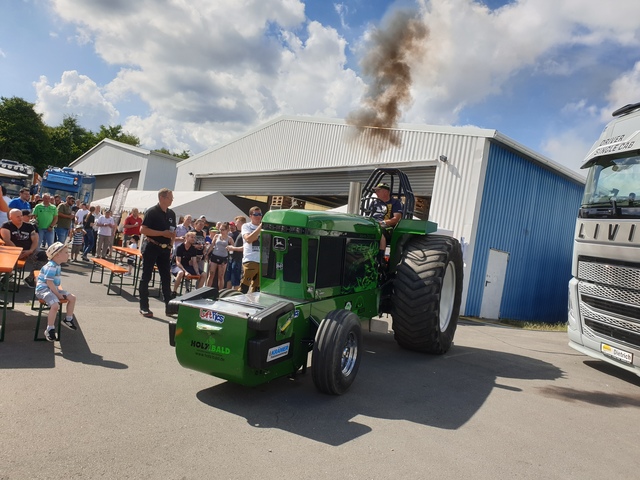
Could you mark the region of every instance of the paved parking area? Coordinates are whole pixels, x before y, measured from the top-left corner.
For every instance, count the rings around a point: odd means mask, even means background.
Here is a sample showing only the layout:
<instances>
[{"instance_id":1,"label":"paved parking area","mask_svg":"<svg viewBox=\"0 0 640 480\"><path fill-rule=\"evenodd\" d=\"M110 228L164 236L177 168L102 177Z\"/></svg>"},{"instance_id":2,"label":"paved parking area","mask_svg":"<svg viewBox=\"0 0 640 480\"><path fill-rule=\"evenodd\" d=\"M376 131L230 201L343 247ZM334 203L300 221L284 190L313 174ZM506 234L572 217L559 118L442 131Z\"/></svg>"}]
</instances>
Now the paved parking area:
<instances>
[{"instance_id":1,"label":"paved parking area","mask_svg":"<svg viewBox=\"0 0 640 480\"><path fill-rule=\"evenodd\" d=\"M60 343L32 342L35 315L24 302L9 316L5 342L0 343L0 479L71 478L194 479L199 478L250 479L302 478L308 479L541 478L575 479L636 478L638 431L640 421L640 378L578 354L568 347L565 333L529 331L462 321L451 352L439 358L399 350L391 334L366 333L364 339L366 349L358 377L349 393L337 398L316 393L309 373L294 380L282 379L258 388L244 388L180 367L168 342L168 330L162 302L152 300L151 307L158 315L153 320L140 317L136 300L129 294L107 297L105 285L89 284L89 266L73 265L65 270L63 284L78 295L78 332L63 329ZM23 302L30 300L31 290L22 288L18 298Z\"/></svg>"}]
</instances>

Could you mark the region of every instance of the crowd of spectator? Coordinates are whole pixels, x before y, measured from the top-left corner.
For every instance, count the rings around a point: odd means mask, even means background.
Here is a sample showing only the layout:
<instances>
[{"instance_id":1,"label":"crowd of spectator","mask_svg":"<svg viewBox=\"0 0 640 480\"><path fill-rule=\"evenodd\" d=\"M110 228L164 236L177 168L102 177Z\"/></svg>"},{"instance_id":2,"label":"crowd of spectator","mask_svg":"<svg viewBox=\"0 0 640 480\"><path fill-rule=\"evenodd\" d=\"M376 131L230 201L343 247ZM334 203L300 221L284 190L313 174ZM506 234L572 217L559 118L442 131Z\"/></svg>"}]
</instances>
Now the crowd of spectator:
<instances>
[{"instance_id":1,"label":"crowd of spectator","mask_svg":"<svg viewBox=\"0 0 640 480\"><path fill-rule=\"evenodd\" d=\"M65 262L89 261L90 254L94 259L111 257L115 237L117 244L143 250L150 244L164 246L151 236L143 236L145 218L137 207L126 213L119 219L115 219L110 209L84 203L70 195L65 198L47 193L32 196L28 188L23 188L15 199L8 198L3 186L0 204L6 207L0 209L0 233L4 242L9 245L21 246L24 251L23 257L28 260L28 273L24 282L33 289L36 283L32 272L46 263L46 250L58 242L71 247L70 256ZM262 213L259 207L252 207L249 212L249 220L243 215L230 219L211 222L203 215L195 219L191 214L178 219L166 247L170 253L169 272L175 279L165 295L165 302L176 296L184 279L198 277L192 288L210 287L236 289L245 292L259 290L259 237L261 230ZM128 265L129 273L133 273L134 257L121 256L119 260ZM168 191L172 195L171 191L163 189L165 195Z\"/></svg>"}]
</instances>

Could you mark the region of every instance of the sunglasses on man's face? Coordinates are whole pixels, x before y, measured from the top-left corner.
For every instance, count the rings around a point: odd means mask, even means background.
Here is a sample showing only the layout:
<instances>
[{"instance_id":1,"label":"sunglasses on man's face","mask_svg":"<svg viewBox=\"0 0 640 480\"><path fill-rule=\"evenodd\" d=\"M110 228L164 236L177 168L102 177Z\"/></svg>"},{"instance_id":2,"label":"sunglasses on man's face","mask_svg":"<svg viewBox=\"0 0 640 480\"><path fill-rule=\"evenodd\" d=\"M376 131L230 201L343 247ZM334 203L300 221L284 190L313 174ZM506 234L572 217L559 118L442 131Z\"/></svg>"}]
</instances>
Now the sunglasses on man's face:
<instances>
[{"instance_id":1,"label":"sunglasses on man's face","mask_svg":"<svg viewBox=\"0 0 640 480\"><path fill-rule=\"evenodd\" d=\"M260 216L264 215L260 212L255 212L251 214L254 216Z\"/></svg>"}]
</instances>

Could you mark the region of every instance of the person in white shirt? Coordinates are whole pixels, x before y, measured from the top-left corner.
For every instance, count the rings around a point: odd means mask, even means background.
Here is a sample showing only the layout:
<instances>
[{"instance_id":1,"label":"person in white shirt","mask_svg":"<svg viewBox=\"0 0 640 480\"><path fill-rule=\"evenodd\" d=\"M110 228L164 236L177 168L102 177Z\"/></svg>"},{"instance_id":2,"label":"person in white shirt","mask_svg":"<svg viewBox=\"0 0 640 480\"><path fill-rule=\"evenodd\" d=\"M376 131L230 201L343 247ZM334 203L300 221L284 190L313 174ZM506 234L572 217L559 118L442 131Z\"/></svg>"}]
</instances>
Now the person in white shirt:
<instances>
[{"instance_id":1,"label":"person in white shirt","mask_svg":"<svg viewBox=\"0 0 640 480\"><path fill-rule=\"evenodd\" d=\"M248 222L242 226L241 234L244 242L243 247L243 277L241 281L240 289L242 293L247 293L251 287L253 292L259 291L260 287L260 237L262 226L262 213L260 207L254 206L249 211L250 222Z\"/></svg>"},{"instance_id":2,"label":"person in white shirt","mask_svg":"<svg viewBox=\"0 0 640 480\"><path fill-rule=\"evenodd\" d=\"M98 237L96 255L101 258L106 258L113 243L113 235L115 227L116 227L115 222L111 214L112 213L110 209L106 209L103 215L100 216L96 222Z\"/></svg>"},{"instance_id":3,"label":"person in white shirt","mask_svg":"<svg viewBox=\"0 0 640 480\"><path fill-rule=\"evenodd\" d=\"M85 216L90 212L86 203L82 203L75 216L75 225L83 225Z\"/></svg>"}]
</instances>

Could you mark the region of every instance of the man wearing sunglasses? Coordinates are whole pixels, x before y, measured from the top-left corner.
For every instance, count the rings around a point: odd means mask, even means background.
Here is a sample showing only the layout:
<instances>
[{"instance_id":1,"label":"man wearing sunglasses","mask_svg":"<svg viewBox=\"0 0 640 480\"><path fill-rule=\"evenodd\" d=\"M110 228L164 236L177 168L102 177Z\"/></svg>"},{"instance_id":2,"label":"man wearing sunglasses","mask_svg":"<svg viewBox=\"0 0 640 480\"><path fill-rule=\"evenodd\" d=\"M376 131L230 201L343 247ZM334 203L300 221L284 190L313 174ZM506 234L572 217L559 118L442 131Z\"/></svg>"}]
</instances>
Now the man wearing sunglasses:
<instances>
[{"instance_id":1,"label":"man wearing sunglasses","mask_svg":"<svg viewBox=\"0 0 640 480\"><path fill-rule=\"evenodd\" d=\"M254 206L249 211L250 222L245 223L242 227L241 234L244 240L243 251L243 275L240 287L241 293L248 293L250 286L254 292L259 291L260 271L260 236L262 225L262 213L260 207Z\"/></svg>"}]
</instances>

